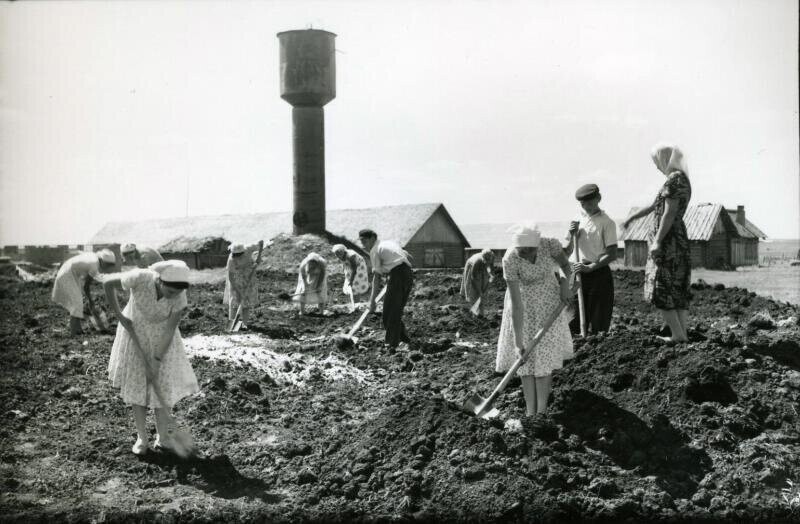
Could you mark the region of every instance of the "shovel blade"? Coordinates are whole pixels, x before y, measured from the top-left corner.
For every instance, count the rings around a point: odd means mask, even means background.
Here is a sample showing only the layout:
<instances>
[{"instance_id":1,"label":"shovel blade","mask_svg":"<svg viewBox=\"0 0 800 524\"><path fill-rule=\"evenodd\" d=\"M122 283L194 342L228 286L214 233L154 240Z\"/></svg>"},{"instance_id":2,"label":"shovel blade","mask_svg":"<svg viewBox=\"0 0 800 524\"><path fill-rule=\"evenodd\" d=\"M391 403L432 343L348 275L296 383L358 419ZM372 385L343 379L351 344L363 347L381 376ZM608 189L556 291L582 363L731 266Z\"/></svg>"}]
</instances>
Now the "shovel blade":
<instances>
[{"instance_id":1,"label":"shovel blade","mask_svg":"<svg viewBox=\"0 0 800 524\"><path fill-rule=\"evenodd\" d=\"M499 410L488 405L487 404L487 400L477 394L474 394L466 400L463 406L463 410L468 413L484 419L490 419L499 415Z\"/></svg>"},{"instance_id":2,"label":"shovel blade","mask_svg":"<svg viewBox=\"0 0 800 524\"><path fill-rule=\"evenodd\" d=\"M231 329L230 331L233 332L239 332L241 328L242 324L242 322L241 320L237 320Z\"/></svg>"}]
</instances>

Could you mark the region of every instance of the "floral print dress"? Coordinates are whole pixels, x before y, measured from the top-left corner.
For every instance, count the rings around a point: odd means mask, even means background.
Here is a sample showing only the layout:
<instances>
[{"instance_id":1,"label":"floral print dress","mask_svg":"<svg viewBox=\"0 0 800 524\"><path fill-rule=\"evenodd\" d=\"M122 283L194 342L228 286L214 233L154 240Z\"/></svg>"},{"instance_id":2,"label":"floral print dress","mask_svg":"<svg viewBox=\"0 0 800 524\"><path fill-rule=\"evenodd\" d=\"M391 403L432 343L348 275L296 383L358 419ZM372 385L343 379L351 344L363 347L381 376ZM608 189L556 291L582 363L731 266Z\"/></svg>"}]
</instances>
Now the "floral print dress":
<instances>
[{"instance_id":1,"label":"floral print dress","mask_svg":"<svg viewBox=\"0 0 800 524\"><path fill-rule=\"evenodd\" d=\"M490 270L484 260L481 253L476 253L468 259L463 272L462 282L460 292L469 304L472 305L481 297L485 294L489 287Z\"/></svg>"},{"instance_id":2,"label":"floral print dress","mask_svg":"<svg viewBox=\"0 0 800 524\"><path fill-rule=\"evenodd\" d=\"M366 261L359 253L352 249L348 249L346 259L343 265L345 277L343 287L343 292L349 295L351 288L349 282L352 271L350 261L355 259L356 267L356 273L353 279L352 291L355 296L361 295L365 293L369 290L370 284L368 278L368 271Z\"/></svg>"},{"instance_id":3,"label":"floral print dress","mask_svg":"<svg viewBox=\"0 0 800 524\"><path fill-rule=\"evenodd\" d=\"M538 250L536 263L521 258L513 248L508 249L502 261L504 277L506 281L519 283L523 308L523 341L526 348L530 347L536 334L549 316L560 304L560 288L554 273L559 270L555 257L563 251L559 240L548 238L542 238ZM566 309L559 316L541 340L528 359L517 371L519 376L532 375L538 377L550 375L552 371L563 367L563 361L573 357L572 341L568 324L570 316ZM497 348L496 369L499 373L510 369L519 356L516 350L512 318L512 306L510 290L506 289L503 314Z\"/></svg>"},{"instance_id":4,"label":"floral print dress","mask_svg":"<svg viewBox=\"0 0 800 524\"><path fill-rule=\"evenodd\" d=\"M665 209L666 198L673 198L677 200L677 210L674 222L662 241L662 254L656 258L648 256L645 269L644 299L661 310L686 309L690 300L691 259L690 244L685 223L683 219L691 196L691 186L688 178L682 171L672 171L654 201L654 214L653 227L649 236L649 245L654 240Z\"/></svg>"},{"instance_id":5,"label":"floral print dress","mask_svg":"<svg viewBox=\"0 0 800 524\"><path fill-rule=\"evenodd\" d=\"M259 299L257 277L252 271L255 266L255 256L259 246L255 244L245 248L245 252L241 256L237 257L229 256L226 266L227 272L226 284L223 295L223 304L227 304L235 312L238 308L240 304L251 307L258 304ZM243 290L243 296L239 296L235 289L236 288ZM248 279L252 273L252 278L248 283Z\"/></svg>"},{"instance_id":6,"label":"floral print dress","mask_svg":"<svg viewBox=\"0 0 800 524\"><path fill-rule=\"evenodd\" d=\"M156 284L158 273L150 269L137 269L124 273L121 280L123 290L130 290L131 297L122 314L132 319L135 331L143 346L142 350L150 357L169 335L172 341L162 358L157 381L170 408L182 398L199 391L197 380L185 352L180 333L178 328L171 334L166 332L167 320L171 313L185 309L188 305L185 291L170 299L157 297ZM118 388L125 404L163 408L146 379L144 362L129 333L122 325L118 324L108 368L109 377L113 385Z\"/></svg>"}]
</instances>

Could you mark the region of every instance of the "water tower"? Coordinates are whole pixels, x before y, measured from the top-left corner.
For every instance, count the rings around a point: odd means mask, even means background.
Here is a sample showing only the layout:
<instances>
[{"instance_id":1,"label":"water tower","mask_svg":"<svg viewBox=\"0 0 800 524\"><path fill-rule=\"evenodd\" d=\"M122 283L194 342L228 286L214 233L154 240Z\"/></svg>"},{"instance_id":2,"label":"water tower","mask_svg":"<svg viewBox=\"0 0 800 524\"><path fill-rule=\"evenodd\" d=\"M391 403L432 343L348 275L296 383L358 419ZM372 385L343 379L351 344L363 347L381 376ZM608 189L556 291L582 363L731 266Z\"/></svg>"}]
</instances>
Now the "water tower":
<instances>
[{"instance_id":1,"label":"water tower","mask_svg":"<svg viewBox=\"0 0 800 524\"><path fill-rule=\"evenodd\" d=\"M325 166L324 143L324 105L335 98L335 34L321 30L308 29L287 31L278 34L280 45L280 71L281 97L292 105L293 137L293 231L295 235L307 233L321 233L325 231Z\"/></svg>"}]
</instances>

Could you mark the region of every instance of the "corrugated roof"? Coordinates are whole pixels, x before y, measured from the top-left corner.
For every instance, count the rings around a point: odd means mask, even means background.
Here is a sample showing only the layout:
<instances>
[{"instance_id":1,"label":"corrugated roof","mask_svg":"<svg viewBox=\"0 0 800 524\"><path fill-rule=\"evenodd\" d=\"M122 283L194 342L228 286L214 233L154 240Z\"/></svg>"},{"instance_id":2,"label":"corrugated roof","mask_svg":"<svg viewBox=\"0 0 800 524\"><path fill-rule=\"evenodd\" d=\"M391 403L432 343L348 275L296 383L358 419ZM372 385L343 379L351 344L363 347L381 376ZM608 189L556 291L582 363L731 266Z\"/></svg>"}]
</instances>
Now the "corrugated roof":
<instances>
[{"instance_id":1,"label":"corrugated roof","mask_svg":"<svg viewBox=\"0 0 800 524\"><path fill-rule=\"evenodd\" d=\"M687 228L687 233L690 240L707 241L711 239L718 219L722 220L728 232L734 236L739 236L736 226L727 213L723 213L724 209L721 204L702 203L688 206L683 218ZM624 231L620 237L621 240L644 241L648 239L650 233L653 229L654 214L651 213L645 217L635 220L628 229ZM640 208L632 208L631 214L638 210Z\"/></svg>"},{"instance_id":2,"label":"corrugated roof","mask_svg":"<svg viewBox=\"0 0 800 524\"><path fill-rule=\"evenodd\" d=\"M740 236L744 238L767 238L766 234L754 225L745 217L745 225L743 226L736 221L737 211L735 210L728 209L727 212L734 224Z\"/></svg>"},{"instance_id":3,"label":"corrugated roof","mask_svg":"<svg viewBox=\"0 0 800 524\"><path fill-rule=\"evenodd\" d=\"M179 237L194 237L199 238L211 236L248 244L271 239L282 233L292 233L291 212L266 213L186 217L148 220L133 222L114 222L106 224L88 243L93 244L121 243L130 242L157 248ZM332 233L356 241L359 229L368 228L374 229L382 239L395 239L403 247L441 206L448 219L452 220L441 202L356 209L328 210L326 214L326 228ZM459 228L453 223L454 230L467 242Z\"/></svg>"}]
</instances>

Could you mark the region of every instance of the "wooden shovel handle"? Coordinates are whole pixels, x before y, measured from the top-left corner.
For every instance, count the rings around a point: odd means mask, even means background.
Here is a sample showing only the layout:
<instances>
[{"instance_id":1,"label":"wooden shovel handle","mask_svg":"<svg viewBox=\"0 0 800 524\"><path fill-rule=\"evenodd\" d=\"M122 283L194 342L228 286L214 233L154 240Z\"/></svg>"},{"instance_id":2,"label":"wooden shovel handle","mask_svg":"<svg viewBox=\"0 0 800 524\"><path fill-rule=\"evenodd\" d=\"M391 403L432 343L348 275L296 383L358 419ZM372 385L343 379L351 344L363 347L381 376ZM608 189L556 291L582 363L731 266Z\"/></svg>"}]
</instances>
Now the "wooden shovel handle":
<instances>
[{"instance_id":1,"label":"wooden shovel handle","mask_svg":"<svg viewBox=\"0 0 800 524\"><path fill-rule=\"evenodd\" d=\"M348 337L353 335L361 326L369 313L369 308L367 307L360 317L348 333ZM386 292L387 288L385 285L384 287L379 293L375 300L376 303L380 302L384 296Z\"/></svg>"},{"instance_id":2,"label":"wooden shovel handle","mask_svg":"<svg viewBox=\"0 0 800 524\"><path fill-rule=\"evenodd\" d=\"M541 339L558 317L566 306L562 302L553 311L536 334L531 344L515 362L492 393L485 402L483 411L493 404L497 396L502 393L516 372L526 361L535 347L537 346Z\"/></svg>"},{"instance_id":3,"label":"wooden shovel handle","mask_svg":"<svg viewBox=\"0 0 800 524\"><path fill-rule=\"evenodd\" d=\"M578 299L579 319L581 336L586 337L587 333L584 299L582 287L582 277L580 273L576 273L575 279L578 284ZM577 231L573 233L574 241L574 254L575 262L580 262L579 236Z\"/></svg>"}]
</instances>

